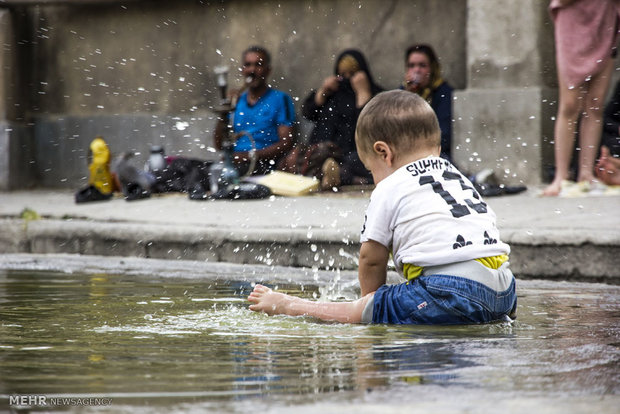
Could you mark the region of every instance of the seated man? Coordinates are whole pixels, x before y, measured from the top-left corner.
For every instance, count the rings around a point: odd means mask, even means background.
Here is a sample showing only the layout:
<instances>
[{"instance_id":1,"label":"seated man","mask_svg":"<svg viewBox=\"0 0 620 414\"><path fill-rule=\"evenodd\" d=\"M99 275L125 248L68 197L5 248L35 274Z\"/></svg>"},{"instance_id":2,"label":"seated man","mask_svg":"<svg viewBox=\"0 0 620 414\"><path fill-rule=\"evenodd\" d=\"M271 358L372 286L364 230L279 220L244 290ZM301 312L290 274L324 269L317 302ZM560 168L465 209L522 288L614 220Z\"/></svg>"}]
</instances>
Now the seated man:
<instances>
[{"instance_id":1,"label":"seated man","mask_svg":"<svg viewBox=\"0 0 620 414\"><path fill-rule=\"evenodd\" d=\"M245 91L239 96L236 107L230 121L232 125L234 136L238 137L234 145L234 152L233 161L240 174L245 174L251 166L252 154L253 150L256 163L251 174L264 174L274 169L279 158L290 149L293 143L293 127L295 120L295 113L292 99L287 93L268 87L267 80L271 70L269 53L263 47L253 46L243 52L241 72L244 80ZM227 126L227 120L220 118L216 127L214 139L216 148L221 149Z\"/></svg>"}]
</instances>

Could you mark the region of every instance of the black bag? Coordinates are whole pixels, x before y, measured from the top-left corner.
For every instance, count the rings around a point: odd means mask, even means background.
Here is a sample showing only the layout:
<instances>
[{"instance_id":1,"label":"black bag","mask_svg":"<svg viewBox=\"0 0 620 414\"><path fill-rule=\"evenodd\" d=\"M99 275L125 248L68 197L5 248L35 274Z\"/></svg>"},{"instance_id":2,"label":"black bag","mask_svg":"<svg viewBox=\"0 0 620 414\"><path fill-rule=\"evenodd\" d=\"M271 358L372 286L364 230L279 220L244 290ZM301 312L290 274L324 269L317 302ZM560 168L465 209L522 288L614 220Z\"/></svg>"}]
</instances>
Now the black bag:
<instances>
[{"instance_id":1,"label":"black bag","mask_svg":"<svg viewBox=\"0 0 620 414\"><path fill-rule=\"evenodd\" d=\"M153 192L161 193L164 192L189 192L194 191L198 184L205 189L209 189L209 172L212 162L195 159L183 158L174 158L165 169L151 173L155 175L156 181L152 189Z\"/></svg>"}]
</instances>

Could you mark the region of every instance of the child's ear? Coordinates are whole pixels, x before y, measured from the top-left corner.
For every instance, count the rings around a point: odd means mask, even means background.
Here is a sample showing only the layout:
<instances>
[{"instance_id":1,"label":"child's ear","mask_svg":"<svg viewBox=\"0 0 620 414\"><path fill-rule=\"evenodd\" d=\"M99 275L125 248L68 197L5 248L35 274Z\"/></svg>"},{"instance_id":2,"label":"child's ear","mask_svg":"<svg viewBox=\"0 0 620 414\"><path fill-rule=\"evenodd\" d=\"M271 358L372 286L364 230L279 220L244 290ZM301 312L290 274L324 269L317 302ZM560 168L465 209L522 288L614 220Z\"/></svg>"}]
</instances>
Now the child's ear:
<instances>
[{"instance_id":1,"label":"child's ear","mask_svg":"<svg viewBox=\"0 0 620 414\"><path fill-rule=\"evenodd\" d=\"M386 142L382 141L376 141L373 145L373 150L377 156L378 156L388 164L388 166L391 166L394 158L394 154L391 148Z\"/></svg>"}]
</instances>

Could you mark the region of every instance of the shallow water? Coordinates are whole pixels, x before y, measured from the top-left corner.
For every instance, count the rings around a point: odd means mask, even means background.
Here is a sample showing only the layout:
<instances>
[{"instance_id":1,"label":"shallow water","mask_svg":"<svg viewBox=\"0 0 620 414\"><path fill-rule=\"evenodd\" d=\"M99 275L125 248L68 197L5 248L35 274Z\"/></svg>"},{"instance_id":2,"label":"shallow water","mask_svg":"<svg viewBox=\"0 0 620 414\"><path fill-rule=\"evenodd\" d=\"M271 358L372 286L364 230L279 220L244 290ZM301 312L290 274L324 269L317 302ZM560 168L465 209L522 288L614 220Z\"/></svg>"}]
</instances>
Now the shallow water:
<instances>
[{"instance_id":1,"label":"shallow water","mask_svg":"<svg viewBox=\"0 0 620 414\"><path fill-rule=\"evenodd\" d=\"M507 412L617 413L620 405L620 287L598 284L560 283L537 281L518 281L518 320L512 323L459 327L371 326L324 323L311 318L269 317L249 311L245 298L253 286L246 276L236 280L226 277L191 278L99 273L0 270L0 409L20 407L8 404L10 395L38 395L50 398L74 398L73 403L53 407L38 405L22 408L35 411L99 412L243 412L260 410L264 412L410 412L414 408L450 413ZM325 295L326 286L277 283L278 290L310 298ZM349 282L329 289L331 297L354 296L357 288ZM111 405L75 405L91 398L111 399Z\"/></svg>"}]
</instances>

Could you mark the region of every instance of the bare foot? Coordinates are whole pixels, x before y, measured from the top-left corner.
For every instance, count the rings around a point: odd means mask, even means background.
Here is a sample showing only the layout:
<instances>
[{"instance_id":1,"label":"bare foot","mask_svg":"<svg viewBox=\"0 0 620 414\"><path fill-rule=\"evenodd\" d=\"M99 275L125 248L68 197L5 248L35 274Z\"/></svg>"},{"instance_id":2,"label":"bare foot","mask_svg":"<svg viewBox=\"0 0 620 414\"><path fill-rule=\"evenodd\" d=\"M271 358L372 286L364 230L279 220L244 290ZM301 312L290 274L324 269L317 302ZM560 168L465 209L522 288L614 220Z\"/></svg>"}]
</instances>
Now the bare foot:
<instances>
[{"instance_id":1,"label":"bare foot","mask_svg":"<svg viewBox=\"0 0 620 414\"><path fill-rule=\"evenodd\" d=\"M578 183L582 183L592 184L596 182L597 181L595 175L592 173L588 173L590 174L580 174L577 181Z\"/></svg>"},{"instance_id":2,"label":"bare foot","mask_svg":"<svg viewBox=\"0 0 620 414\"><path fill-rule=\"evenodd\" d=\"M561 186L562 180L555 179L552 183L547 186L543 192L543 196L557 196L560 194L561 190Z\"/></svg>"},{"instance_id":3,"label":"bare foot","mask_svg":"<svg viewBox=\"0 0 620 414\"><path fill-rule=\"evenodd\" d=\"M322 171L321 188L323 191L327 191L331 190L340 186L340 168L337 162L333 158L329 158L323 163L321 171Z\"/></svg>"},{"instance_id":4,"label":"bare foot","mask_svg":"<svg viewBox=\"0 0 620 414\"><path fill-rule=\"evenodd\" d=\"M258 312L264 312L269 315L286 314L291 315L290 308L290 304L296 301L298 298L277 292L275 292L271 289L258 283L248 297L248 300L253 303L249 308L250 310Z\"/></svg>"}]
</instances>

